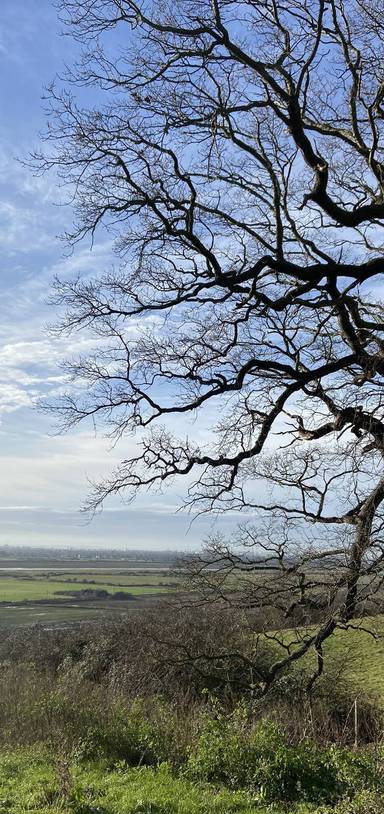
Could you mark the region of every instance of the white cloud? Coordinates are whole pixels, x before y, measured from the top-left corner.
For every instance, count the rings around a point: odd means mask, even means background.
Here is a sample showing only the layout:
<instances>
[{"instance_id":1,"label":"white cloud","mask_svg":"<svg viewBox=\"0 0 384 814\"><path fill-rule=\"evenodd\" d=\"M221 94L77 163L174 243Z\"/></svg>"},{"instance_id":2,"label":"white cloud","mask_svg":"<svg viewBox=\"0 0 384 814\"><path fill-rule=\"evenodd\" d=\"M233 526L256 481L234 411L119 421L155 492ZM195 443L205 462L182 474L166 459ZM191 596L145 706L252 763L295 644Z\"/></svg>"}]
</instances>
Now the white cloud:
<instances>
[{"instance_id":1,"label":"white cloud","mask_svg":"<svg viewBox=\"0 0 384 814\"><path fill-rule=\"evenodd\" d=\"M176 514L185 484L177 484L163 496L144 495L129 509L116 500L107 503L106 512L87 525L77 509L87 494L87 478L97 479L109 473L120 461L135 453L135 444L131 438L124 439L112 450L107 439L79 429L64 437L51 437L51 420L31 408L37 397L47 392L56 392L65 380L59 364L62 359L87 352L94 341L81 333L72 338L51 339L44 330L44 325L55 321L55 311L46 304L53 275L68 279L79 273L84 277L112 269L113 261L111 240L104 233L91 251L87 242L68 256L56 236L70 226L71 212L68 207L57 206L59 190L54 176L36 177L16 160L18 156L27 157L30 147L36 146L38 125L44 121L40 107L40 88L60 68L55 51L68 49L68 39L57 41L52 35L57 22L51 0L28 3L23 0L2 0L2 30L0 36L0 61L8 73L12 70L12 83L0 79L0 93L14 94L0 123L0 284L1 306L0 337L0 532L1 542L77 544L81 542L104 544L166 545L183 541L190 519ZM175 418L172 423L176 432L184 433L186 421ZM201 442L206 436L206 427L199 424L194 429ZM133 335L138 329L133 321L129 328Z\"/></svg>"}]
</instances>

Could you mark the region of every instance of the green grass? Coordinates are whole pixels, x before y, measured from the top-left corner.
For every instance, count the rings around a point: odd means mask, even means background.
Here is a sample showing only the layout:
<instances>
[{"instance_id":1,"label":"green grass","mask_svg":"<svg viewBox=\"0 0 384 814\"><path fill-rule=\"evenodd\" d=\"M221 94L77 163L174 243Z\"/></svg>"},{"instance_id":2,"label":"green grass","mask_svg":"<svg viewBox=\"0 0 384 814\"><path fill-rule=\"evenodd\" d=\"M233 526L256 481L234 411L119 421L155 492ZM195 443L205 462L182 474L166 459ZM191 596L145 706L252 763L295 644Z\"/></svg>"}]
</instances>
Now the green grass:
<instances>
[{"instance_id":1,"label":"green grass","mask_svg":"<svg viewBox=\"0 0 384 814\"><path fill-rule=\"evenodd\" d=\"M85 573L81 572L78 574L71 572L60 574L53 572L49 578L58 581L68 580L69 579L81 581L87 580L97 584L102 583L110 585L127 586L145 586L166 587L170 585L176 584L177 580L165 574L160 574L156 576L144 574L140 575L123 574L116 574L105 572L97 573L91 572Z\"/></svg>"},{"instance_id":2,"label":"green grass","mask_svg":"<svg viewBox=\"0 0 384 814\"><path fill-rule=\"evenodd\" d=\"M356 696L370 697L374 702L384 709L384 614L373 617L364 617L353 621L353 628L338 629L323 643L324 665L324 676L326 680L330 675L335 682L339 678L347 681L350 687L356 692ZM303 659L299 659L293 666L294 671L304 671L310 675L315 674L317 667L316 653L311 649ZM286 643L297 642L297 631L285 630L281 632L281 640ZM272 642L271 647L275 648L277 656L281 656L280 646Z\"/></svg>"},{"instance_id":3,"label":"green grass","mask_svg":"<svg viewBox=\"0 0 384 814\"><path fill-rule=\"evenodd\" d=\"M38 579L42 581L61 581L75 580L79 582L90 581L98 584L100 583L112 585L131 586L166 586L177 583L177 578L171 576L163 572L154 575L153 573L148 574L144 572L140 575L122 571L117 573L106 570L100 571L92 571L92 569L85 571L80 570L56 571L54 570L45 572L37 570L35 571L20 572L20 574L10 573L5 573L0 576L0 579L10 579L14 578L22 580L27 579Z\"/></svg>"},{"instance_id":4,"label":"green grass","mask_svg":"<svg viewBox=\"0 0 384 814\"><path fill-rule=\"evenodd\" d=\"M384 706L384 616L380 615L374 618L366 618L357 621L358 630L339 630L324 644L324 651L326 662L331 661L339 663L345 676L355 688L357 692L369 693L377 698Z\"/></svg>"},{"instance_id":5,"label":"green grass","mask_svg":"<svg viewBox=\"0 0 384 814\"><path fill-rule=\"evenodd\" d=\"M71 583L65 583L59 580L31 579L16 577L2 577L0 579L0 602L16 602L29 600L52 599L58 598L68 595L68 591L78 591L94 589L102 589L108 591L108 593L113 594L119 591L125 591L136 596L166 592L168 588L157 585L143 586L134 585L121 587L117 585L111 585L103 582L99 582L95 585L81 582Z\"/></svg>"},{"instance_id":6,"label":"green grass","mask_svg":"<svg viewBox=\"0 0 384 814\"><path fill-rule=\"evenodd\" d=\"M67 569L60 567L47 570L37 568L18 572L6 571L0 574L0 626L7 627L40 623L57 624L91 620L103 614L109 616L131 611L138 607L138 603L151 603L160 595L172 590L168 583L174 582L166 572L150 573L131 574L123 568L109 571L105 566L103 570L94 570L90 567L82 570L82 563L78 569L71 567ZM90 596L76 596L77 591L105 590L108 596L103 599ZM117 592L129 593L132 601L121 601L113 603L109 600ZM64 599L68 600L66 606L59 601ZM37 604L43 600L48 604Z\"/></svg>"},{"instance_id":7,"label":"green grass","mask_svg":"<svg viewBox=\"0 0 384 814\"><path fill-rule=\"evenodd\" d=\"M384 615L373 616L354 620L354 628L338 629L323 643L324 663L324 674L330 673L335 676L339 673L355 690L357 695L369 696L384 707ZM296 664L295 669L308 671L311 675L316 671L317 661L314 651L310 650L303 660L299 660ZM286 643L296 639L296 632L288 630L282 632L282 638ZM275 652L280 653L278 645Z\"/></svg>"},{"instance_id":8,"label":"green grass","mask_svg":"<svg viewBox=\"0 0 384 814\"><path fill-rule=\"evenodd\" d=\"M38 570L38 568L30 571L8 572L0 574L0 604L0 626L30 625L38 623L47 624L59 624L91 620L103 614L109 616L130 611L140 603L154 601L157 596L172 590L169 586L170 579L168 574L163 572L147 574L129 574L123 570L109 572L105 567L102 571L67 569ZM77 591L105 590L109 595L102 600L92 596L76 596ZM111 603L110 599L117 592L129 593L133 601ZM62 599L67 599L69 604L59 604ZM50 604L38 604L42 599Z\"/></svg>"},{"instance_id":9,"label":"green grass","mask_svg":"<svg viewBox=\"0 0 384 814\"><path fill-rule=\"evenodd\" d=\"M258 806L249 795L189 782L174 775L166 765L154 769L146 767L128 768L122 764L111 769L101 763L82 766L71 766L58 758L54 760L44 751L24 749L0 754L0 812L7 814L98 814L283 814L282 808ZM317 810L305 807L287 810L284 806L284 814L305 814Z\"/></svg>"}]
</instances>

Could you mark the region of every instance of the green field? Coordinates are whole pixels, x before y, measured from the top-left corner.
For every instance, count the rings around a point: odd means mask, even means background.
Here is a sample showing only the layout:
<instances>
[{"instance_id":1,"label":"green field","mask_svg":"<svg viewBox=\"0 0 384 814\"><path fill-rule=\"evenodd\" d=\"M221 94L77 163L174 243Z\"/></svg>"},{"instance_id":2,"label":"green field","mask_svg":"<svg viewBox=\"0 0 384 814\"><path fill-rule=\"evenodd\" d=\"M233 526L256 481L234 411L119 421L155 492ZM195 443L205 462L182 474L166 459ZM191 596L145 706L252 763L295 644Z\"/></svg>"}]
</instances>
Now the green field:
<instances>
[{"instance_id":1,"label":"green field","mask_svg":"<svg viewBox=\"0 0 384 814\"><path fill-rule=\"evenodd\" d=\"M324 667L324 675L325 679L330 675L347 681L349 686L356 691L356 696L368 696L377 703L384 708L384 614L374 617L364 617L354 621L353 628L338 629L323 643ZM317 658L314 651L310 650L303 659L299 659L293 666L293 670L304 671L308 676L314 674L317 668ZM296 641L297 631L286 630L282 634L282 641L287 642ZM280 648L276 646L276 651L280 657L281 652Z\"/></svg>"},{"instance_id":2,"label":"green field","mask_svg":"<svg viewBox=\"0 0 384 814\"><path fill-rule=\"evenodd\" d=\"M33 579L21 578L0 577L0 602L16 602L30 600L52 599L59 598L68 597L69 592L91 590L96 589L105 590L112 595L117 592L122 591L138 596L144 594L162 593L168 589L155 584L149 586L127 585L115 585L108 582L98 582L94 586L88 582L75 582L71 583L60 580Z\"/></svg>"},{"instance_id":3,"label":"green field","mask_svg":"<svg viewBox=\"0 0 384 814\"><path fill-rule=\"evenodd\" d=\"M136 566L133 571L119 563L111 562L108 568L106 562L100 563L66 562L50 560L48 568L42 561L30 566L12 564L8 570L3 564L0 573L0 626L9 626L42 623L62 624L92 619L106 615L114 615L129 612L154 602L156 598L173 590L177 583L166 568L160 568L156 571L152 565L147 570L142 562L139 570ZM108 595L103 597L97 596L97 591L105 591ZM116 600L114 598L116 594L122 594Z\"/></svg>"},{"instance_id":4,"label":"green field","mask_svg":"<svg viewBox=\"0 0 384 814\"><path fill-rule=\"evenodd\" d=\"M257 805L250 794L215 788L209 785L192 783L177 776L165 765L153 769L148 767L130 768L123 764L114 768L95 763L83 766L76 765L70 766L58 756L55 760L44 751L24 749L0 754L0 810L10 814L102 814L310 814L325 814L329 809L301 806L293 808Z\"/></svg>"},{"instance_id":5,"label":"green field","mask_svg":"<svg viewBox=\"0 0 384 814\"><path fill-rule=\"evenodd\" d=\"M128 571L119 571L116 573L113 571L93 571L90 569L84 572L80 569L76 571L47 571L49 572L35 571L22 574L18 578L38 577L41 580L65 581L88 582L95 584L101 584L123 586L137 586L141 587L154 586L158 587L164 586L165 588L177 582L176 578L160 572L154 575L150 573L143 572L139 574L133 574ZM0 573L0 580L3 578Z\"/></svg>"},{"instance_id":6,"label":"green field","mask_svg":"<svg viewBox=\"0 0 384 814\"><path fill-rule=\"evenodd\" d=\"M326 662L339 666L345 676L356 688L357 692L361 691L375 696L384 707L384 615L373 618L365 618L358 621L359 629L339 630L324 644L324 653Z\"/></svg>"}]
</instances>

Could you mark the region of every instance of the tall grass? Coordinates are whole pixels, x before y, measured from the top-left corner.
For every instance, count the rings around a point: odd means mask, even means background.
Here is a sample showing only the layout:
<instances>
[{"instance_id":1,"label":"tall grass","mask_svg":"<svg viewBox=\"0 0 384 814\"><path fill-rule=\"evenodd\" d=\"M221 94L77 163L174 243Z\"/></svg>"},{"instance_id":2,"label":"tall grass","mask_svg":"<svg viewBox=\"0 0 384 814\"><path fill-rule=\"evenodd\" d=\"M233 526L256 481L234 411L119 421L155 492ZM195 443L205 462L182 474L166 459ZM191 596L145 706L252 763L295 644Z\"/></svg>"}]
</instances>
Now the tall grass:
<instances>
[{"instance_id":1,"label":"tall grass","mask_svg":"<svg viewBox=\"0 0 384 814\"><path fill-rule=\"evenodd\" d=\"M209 784L249 795L260 805L296 801L322 806L339 806L340 814L360 814L364 800L368 811L375 814L384 795L381 712L370 697L359 698L358 729L353 715L355 692L344 679L339 665L319 681L310 697L304 692L308 677L297 671L283 675L267 696L261 697L242 674L240 661L233 666L221 658L215 663L210 654L233 643L246 654L249 642L234 625L227 630L218 618L210 628L207 618L193 623L181 618L171 630L147 619L144 625L125 623L67 632L26 631L14 635L1 645L2 662L0 670L0 746L3 750L44 745L56 758L64 782L68 765L84 766L87 761L98 761L108 773L118 766L156 769L166 765L168 773L190 784ZM170 646L169 638L176 628L187 650L198 645L206 653L207 663L199 662L198 669ZM359 744L369 748L352 749L356 736ZM267 649L259 657L268 660Z\"/></svg>"},{"instance_id":2,"label":"tall grass","mask_svg":"<svg viewBox=\"0 0 384 814\"><path fill-rule=\"evenodd\" d=\"M283 800L333 804L347 797L351 798L366 791L378 793L383 790L381 749L355 752L345 747L318 743L307 735L293 738L292 734L257 704L245 701L230 707L204 693L201 705L189 706L173 704L157 696L131 700L112 692L110 688L81 678L75 683L72 676L41 674L31 666L4 666L0 678L0 745L3 749L43 744L65 765L75 762L100 761L111 769L118 764L134 767L157 767L166 763L170 770L190 781L246 791L265 803Z\"/></svg>"}]
</instances>

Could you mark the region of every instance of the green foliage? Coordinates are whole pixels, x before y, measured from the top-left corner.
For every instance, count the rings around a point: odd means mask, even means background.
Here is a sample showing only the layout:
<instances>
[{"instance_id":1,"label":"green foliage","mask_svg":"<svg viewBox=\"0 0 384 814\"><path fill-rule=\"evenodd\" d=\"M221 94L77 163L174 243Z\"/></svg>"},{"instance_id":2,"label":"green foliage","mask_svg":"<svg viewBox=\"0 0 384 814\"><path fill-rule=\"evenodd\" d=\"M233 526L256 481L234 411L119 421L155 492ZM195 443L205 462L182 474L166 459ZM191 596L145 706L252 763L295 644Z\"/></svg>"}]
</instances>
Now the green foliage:
<instances>
[{"instance_id":1,"label":"green foliage","mask_svg":"<svg viewBox=\"0 0 384 814\"><path fill-rule=\"evenodd\" d=\"M268 791L277 798L273 801L267 790L227 788L216 780L210 784L197 777L186 777L184 773L175 772L167 762L154 767L145 766L129 767L124 760L112 764L104 759L90 762L53 758L45 748L24 749L0 753L0 812L7 814L131 814L284 814L381 814L384 809L384 798L374 786L378 779L376 760L372 755L355 755L334 747L327 752L328 765L323 754L322 768L314 765L315 754L310 744L303 743L298 747L283 747L281 736L275 727L265 727L253 735L253 744L257 743L259 751L264 746L264 767L260 756L258 765L264 772L263 781L272 784ZM338 784L338 801L326 799L329 789L322 795L320 783L329 783L331 766ZM237 758L238 764L243 759L244 753L238 753ZM238 765L237 777L245 778ZM299 777L302 786L294 786ZM293 788L296 799L290 800ZM277 746L277 753L273 761L273 751Z\"/></svg>"},{"instance_id":2,"label":"green foliage","mask_svg":"<svg viewBox=\"0 0 384 814\"><path fill-rule=\"evenodd\" d=\"M160 701L153 699L152 708L152 720L144 714L143 704L138 700L128 707L116 701L103 708L95 693L91 693L88 702L82 693L79 698L63 689L59 688L42 697L34 711L35 716L45 719L53 748L59 744L66 747L68 753L80 760L91 760L105 758L113 762L120 760L131 766L144 765L156 765L169 758L173 750L171 735L172 725L165 711L161 720L162 707Z\"/></svg>"},{"instance_id":3,"label":"green foliage","mask_svg":"<svg viewBox=\"0 0 384 814\"><path fill-rule=\"evenodd\" d=\"M78 678L72 683L61 669L54 680L51 673L43 674L24 666L3 670L0 730L3 747L33 745L37 755L40 742L55 756L55 760L25 760L25 748L17 753L0 753L0 812L28 812L72 814L195 814L235 812L281 814L279 807L291 804L290 814L324 814L334 810L338 814L375 814L384 810L380 794L384 796L383 759L379 748L353 751L341 746L316 743L289 729L263 716L260 700L229 708L211 700L205 694L199 706L184 708L153 696L132 702L102 684Z\"/></svg>"},{"instance_id":4,"label":"green foliage","mask_svg":"<svg viewBox=\"0 0 384 814\"><path fill-rule=\"evenodd\" d=\"M322 748L307 739L294 746L288 744L279 728L271 722L263 721L254 728L250 728L245 707L240 706L230 715L216 710L214 715L205 718L196 750L191 752L186 769L187 776L201 781L221 783L231 788L247 788L253 790L259 800L270 802L277 800L301 801L331 804L366 787L377 788L383 783L375 758L369 755L357 754L342 748L330 747Z\"/></svg>"},{"instance_id":5,"label":"green foliage","mask_svg":"<svg viewBox=\"0 0 384 814\"><path fill-rule=\"evenodd\" d=\"M79 766L75 764L71 767L71 783L63 782L55 764L45 751L20 750L16 752L0 754L0 812L7 814L84 814L268 814L263 808L256 807L250 796L242 792L233 792L225 789L219 790L178 778L165 763L156 769L147 767L129 768L121 764L113 768L106 767L102 762ZM283 814L277 808L275 814Z\"/></svg>"},{"instance_id":6,"label":"green foliage","mask_svg":"<svg viewBox=\"0 0 384 814\"><path fill-rule=\"evenodd\" d=\"M382 814L384 807L384 797L377 793L365 790L365 791L359 794L352 800L343 801L335 810L335 814Z\"/></svg>"},{"instance_id":7,"label":"green foliage","mask_svg":"<svg viewBox=\"0 0 384 814\"><path fill-rule=\"evenodd\" d=\"M344 799L351 799L364 790L380 793L384 788L380 756L374 752L363 751L353 752L340 746L321 746L308 739L289 740L282 727L264 717L255 718L253 709L242 703L229 712L215 702L210 713L196 709L194 714L179 712L157 696L129 703L109 695L103 687L80 682L72 687L61 678L54 683L34 681L29 673L29 681L23 688L23 695L4 698L10 716L3 723L1 734L4 743L15 743L16 734L20 745L45 742L54 754L61 756L60 785L68 800L70 788L74 807L74 784L69 783L65 768L69 761L81 766L88 761L103 761L108 770L119 763L123 772L128 767L157 767L165 763L192 784L210 783L234 793L245 792L262 805L282 801L293 801L308 804L335 804ZM89 804L79 795L75 814L89 814L80 807Z\"/></svg>"}]
</instances>

